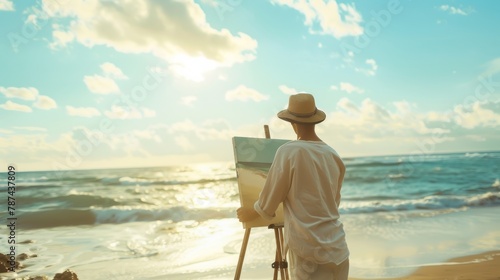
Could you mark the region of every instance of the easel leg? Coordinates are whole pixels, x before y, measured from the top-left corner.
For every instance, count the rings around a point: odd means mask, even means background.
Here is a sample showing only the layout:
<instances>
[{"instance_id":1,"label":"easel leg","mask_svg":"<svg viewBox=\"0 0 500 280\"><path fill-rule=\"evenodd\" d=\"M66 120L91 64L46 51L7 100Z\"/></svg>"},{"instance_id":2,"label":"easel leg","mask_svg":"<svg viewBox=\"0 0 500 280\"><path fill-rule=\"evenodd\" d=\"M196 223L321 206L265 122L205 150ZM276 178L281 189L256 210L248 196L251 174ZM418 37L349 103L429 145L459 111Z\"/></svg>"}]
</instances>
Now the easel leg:
<instances>
[{"instance_id":1,"label":"easel leg","mask_svg":"<svg viewBox=\"0 0 500 280\"><path fill-rule=\"evenodd\" d=\"M288 264L286 258L286 252L282 251L284 250L284 243L283 228L281 227L278 228L279 233L279 237L281 245L281 250L282 254L284 254L281 259L282 259L284 266L280 269L282 269L282 274L284 269L285 277L284 279L289 280L288 268Z\"/></svg>"},{"instance_id":2,"label":"easel leg","mask_svg":"<svg viewBox=\"0 0 500 280\"><path fill-rule=\"evenodd\" d=\"M284 259L282 255L283 242L282 237L282 231L279 230L281 229L276 227L274 228L276 243L276 258L275 275L277 274L277 270L279 267L281 278L283 280L285 280L285 269L283 261Z\"/></svg>"},{"instance_id":3,"label":"easel leg","mask_svg":"<svg viewBox=\"0 0 500 280\"><path fill-rule=\"evenodd\" d=\"M245 232L241 248L239 258L237 267L235 275L234 280L239 280L241 275L242 267L246 251L247 245L248 245L249 237L251 232L251 228L247 228L245 231Z\"/></svg>"}]
</instances>

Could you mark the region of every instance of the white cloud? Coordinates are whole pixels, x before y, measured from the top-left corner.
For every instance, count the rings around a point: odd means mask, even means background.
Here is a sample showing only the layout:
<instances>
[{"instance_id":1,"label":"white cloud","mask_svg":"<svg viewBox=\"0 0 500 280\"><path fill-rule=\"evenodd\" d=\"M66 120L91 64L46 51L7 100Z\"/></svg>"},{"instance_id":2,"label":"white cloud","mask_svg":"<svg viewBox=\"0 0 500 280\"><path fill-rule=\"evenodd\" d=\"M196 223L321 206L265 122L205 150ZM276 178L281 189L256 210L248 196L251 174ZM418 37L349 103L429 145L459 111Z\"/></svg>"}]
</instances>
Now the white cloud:
<instances>
[{"instance_id":1,"label":"white cloud","mask_svg":"<svg viewBox=\"0 0 500 280\"><path fill-rule=\"evenodd\" d=\"M195 96L186 96L181 98L181 104L182 104L186 106L193 106L193 103L197 101L198 98Z\"/></svg>"},{"instance_id":2,"label":"white cloud","mask_svg":"<svg viewBox=\"0 0 500 280\"><path fill-rule=\"evenodd\" d=\"M12 11L16 10L14 8L13 2L9 0L0 0L0 11Z\"/></svg>"},{"instance_id":3,"label":"white cloud","mask_svg":"<svg viewBox=\"0 0 500 280\"><path fill-rule=\"evenodd\" d=\"M0 134L12 134L15 133L11 130L0 129Z\"/></svg>"},{"instance_id":4,"label":"white cloud","mask_svg":"<svg viewBox=\"0 0 500 280\"><path fill-rule=\"evenodd\" d=\"M17 111L24 112L32 112L32 109L28 106L15 103L9 100L6 103L2 104L0 104L0 108L4 109L5 110Z\"/></svg>"},{"instance_id":5,"label":"white cloud","mask_svg":"<svg viewBox=\"0 0 500 280\"><path fill-rule=\"evenodd\" d=\"M492 101L476 101L468 106L463 104L457 105L452 108L452 110L444 112L438 112L432 111L425 114L423 119L427 122L442 123L459 128L470 130L478 128L485 128L500 127L500 103Z\"/></svg>"},{"instance_id":6,"label":"white cloud","mask_svg":"<svg viewBox=\"0 0 500 280\"><path fill-rule=\"evenodd\" d=\"M260 93L257 90L249 88L243 85L241 85L236 88L232 90L227 91L225 95L226 100L229 101L236 101L234 100L243 101L252 100L256 102L261 102L259 101L267 100L269 97Z\"/></svg>"},{"instance_id":7,"label":"white cloud","mask_svg":"<svg viewBox=\"0 0 500 280\"><path fill-rule=\"evenodd\" d=\"M69 116L77 116L89 118L99 116L102 114L96 108L90 107L80 107L66 106L66 110Z\"/></svg>"},{"instance_id":8,"label":"white cloud","mask_svg":"<svg viewBox=\"0 0 500 280\"><path fill-rule=\"evenodd\" d=\"M53 24L53 30L52 34L54 41L49 44L50 48L55 50L60 49L65 47L75 39L75 35L72 32L63 30L61 26L57 24ZM33 14L28 17L29 21L30 22L37 26L37 18L39 18L35 15Z\"/></svg>"},{"instance_id":9,"label":"white cloud","mask_svg":"<svg viewBox=\"0 0 500 280\"><path fill-rule=\"evenodd\" d=\"M291 95L296 94L297 92L297 90L293 88L291 88L285 85L280 85L279 87L280 91L284 93L284 94Z\"/></svg>"},{"instance_id":10,"label":"white cloud","mask_svg":"<svg viewBox=\"0 0 500 280\"><path fill-rule=\"evenodd\" d=\"M139 138L144 139L152 140L158 143L162 142L162 141L161 137L157 134L155 130L151 129L148 129L144 130L134 130L133 133L134 136Z\"/></svg>"},{"instance_id":11,"label":"white cloud","mask_svg":"<svg viewBox=\"0 0 500 280\"><path fill-rule=\"evenodd\" d=\"M63 134L57 139L49 141L47 138L49 136L44 131L39 133L17 133L10 135L7 137L0 137L0 147L7 147L12 152L6 155L2 155L1 160L12 161L17 163L22 162L26 163L25 167L23 169L33 168L33 163L38 162L38 168L50 169L52 167L53 159L58 155L62 153L66 153L74 148L74 143L67 134Z\"/></svg>"},{"instance_id":12,"label":"white cloud","mask_svg":"<svg viewBox=\"0 0 500 280\"><path fill-rule=\"evenodd\" d=\"M100 67L104 73L112 78L121 79L125 79L129 78L122 72L122 70L115 65L109 62L108 62L101 64Z\"/></svg>"},{"instance_id":13,"label":"white cloud","mask_svg":"<svg viewBox=\"0 0 500 280\"><path fill-rule=\"evenodd\" d=\"M396 110L392 111L385 108L368 98L363 100L359 107L347 98L341 98L337 104L337 110L328 115L330 119L327 123L336 127L342 127L335 130L341 129L346 131L346 133L352 133L358 135L357 141L360 142L364 139L369 142L374 139L380 138L381 140L391 135L405 137L411 137L415 135L427 135L431 133L443 133L445 134L449 132L440 128L430 128L426 122L424 117L417 114L412 110L413 106L405 101L400 101L393 104Z\"/></svg>"},{"instance_id":14,"label":"white cloud","mask_svg":"<svg viewBox=\"0 0 500 280\"><path fill-rule=\"evenodd\" d=\"M358 113L359 111L358 107L352 102L347 98L343 97L345 98L342 98L338 101L337 106L340 109L347 112L354 113Z\"/></svg>"},{"instance_id":15,"label":"white cloud","mask_svg":"<svg viewBox=\"0 0 500 280\"><path fill-rule=\"evenodd\" d=\"M84 82L89 90L93 93L100 94L107 94L118 93L120 90L118 86L113 79L106 77L105 77L98 75L94 75L92 76L85 76L84 78Z\"/></svg>"},{"instance_id":16,"label":"white cloud","mask_svg":"<svg viewBox=\"0 0 500 280\"><path fill-rule=\"evenodd\" d=\"M38 24L37 19L38 19L37 15L33 14L30 14L25 21L25 24L30 24L34 26L37 26L38 28Z\"/></svg>"},{"instance_id":17,"label":"white cloud","mask_svg":"<svg viewBox=\"0 0 500 280\"><path fill-rule=\"evenodd\" d=\"M136 108L128 110L127 110L121 106L113 105L111 109L112 110L106 111L104 113L108 118L113 119L138 119L142 118L142 115L139 110L135 109Z\"/></svg>"},{"instance_id":18,"label":"white cloud","mask_svg":"<svg viewBox=\"0 0 500 280\"><path fill-rule=\"evenodd\" d=\"M194 0L176 1L148 1L144 0L130 1L118 1L78 0L72 1L70 5L51 5L51 0L42 0L44 12L51 17L63 18L71 20L71 24L64 31L56 28L52 32L59 31L74 34L73 40L89 48L99 45L106 46L124 53L150 53L170 63L170 69L175 74L191 80L199 81L203 79L206 72L221 67L229 67L237 63L241 63L255 59L255 53L257 46L257 41L241 31L234 35L227 29L215 29L207 22L205 14L198 4ZM64 46L69 36L54 36L54 44L58 44L61 37L65 38L59 44Z\"/></svg>"},{"instance_id":19,"label":"white cloud","mask_svg":"<svg viewBox=\"0 0 500 280\"><path fill-rule=\"evenodd\" d=\"M454 107L453 114L453 120L459 125L467 129L472 129L478 127L496 127L500 126L500 106L496 105L499 107L497 112L491 109L486 108L484 103L477 101L472 104L471 108L467 108L463 105L458 105Z\"/></svg>"},{"instance_id":20,"label":"white cloud","mask_svg":"<svg viewBox=\"0 0 500 280\"><path fill-rule=\"evenodd\" d=\"M465 137L474 141L479 142L483 142L487 140L484 136L478 135L466 135Z\"/></svg>"},{"instance_id":21,"label":"white cloud","mask_svg":"<svg viewBox=\"0 0 500 280\"><path fill-rule=\"evenodd\" d=\"M57 108L57 103L51 98L47 96L40 95L37 100L34 104L35 107L41 109L45 110L49 110Z\"/></svg>"},{"instance_id":22,"label":"white cloud","mask_svg":"<svg viewBox=\"0 0 500 280\"><path fill-rule=\"evenodd\" d=\"M188 119L183 121L177 122L170 125L167 130L170 134L181 135L187 135L191 134L201 140L225 140L230 139L237 133L231 127L228 121L224 119L211 119L207 120L200 124L196 124Z\"/></svg>"},{"instance_id":23,"label":"white cloud","mask_svg":"<svg viewBox=\"0 0 500 280\"><path fill-rule=\"evenodd\" d=\"M9 87L8 88L0 87L0 92L9 98L16 98L26 100L35 100L37 97L39 93L37 89L32 87L25 88Z\"/></svg>"},{"instance_id":24,"label":"white cloud","mask_svg":"<svg viewBox=\"0 0 500 280\"><path fill-rule=\"evenodd\" d=\"M156 116L156 112L154 110L146 108L141 108L142 114L144 118L150 118Z\"/></svg>"},{"instance_id":25,"label":"white cloud","mask_svg":"<svg viewBox=\"0 0 500 280\"><path fill-rule=\"evenodd\" d=\"M340 86L332 85L331 88L333 90L338 90L343 91L349 93L357 93L361 94L365 92L364 89L358 87L351 84L351 83L346 82L342 82L338 85Z\"/></svg>"},{"instance_id":26,"label":"white cloud","mask_svg":"<svg viewBox=\"0 0 500 280\"><path fill-rule=\"evenodd\" d=\"M113 119L138 119L154 117L157 113L155 111L147 108L131 108L127 109L123 107L115 105L113 105L109 111L105 111L104 113L108 118Z\"/></svg>"},{"instance_id":27,"label":"white cloud","mask_svg":"<svg viewBox=\"0 0 500 280\"><path fill-rule=\"evenodd\" d=\"M311 33L316 33L332 35L336 38L340 38L348 36L359 36L363 34L363 28L360 24L362 21L362 17L355 7L356 6L343 3L338 4L336 0L328 1L330 0L272 0L272 3L282 5L288 6L302 13L305 17L305 25L308 26ZM318 31L314 30L316 23L321 28Z\"/></svg>"},{"instance_id":28,"label":"white cloud","mask_svg":"<svg viewBox=\"0 0 500 280\"><path fill-rule=\"evenodd\" d=\"M176 144L184 150L187 151L192 150L194 149L194 145L193 145L188 137L182 135L180 136L175 136L174 139Z\"/></svg>"},{"instance_id":29,"label":"white cloud","mask_svg":"<svg viewBox=\"0 0 500 280\"><path fill-rule=\"evenodd\" d=\"M197 126L190 120L185 120L183 121L177 122L172 124L168 127L168 131L171 133L182 132L188 132L197 130Z\"/></svg>"},{"instance_id":30,"label":"white cloud","mask_svg":"<svg viewBox=\"0 0 500 280\"><path fill-rule=\"evenodd\" d=\"M500 57L499 57L489 61L486 65L486 70L480 75L484 78L493 76L499 73L500 73Z\"/></svg>"},{"instance_id":31,"label":"white cloud","mask_svg":"<svg viewBox=\"0 0 500 280\"><path fill-rule=\"evenodd\" d=\"M375 60L373 59L368 59L364 62L368 65L368 68L355 68L356 71L363 73L368 76L373 76L375 75L378 68L378 66Z\"/></svg>"},{"instance_id":32,"label":"white cloud","mask_svg":"<svg viewBox=\"0 0 500 280\"><path fill-rule=\"evenodd\" d=\"M13 128L15 128L15 129L27 131L40 132L46 132L47 130L47 129L43 127L39 127L23 126L17 126Z\"/></svg>"},{"instance_id":33,"label":"white cloud","mask_svg":"<svg viewBox=\"0 0 500 280\"><path fill-rule=\"evenodd\" d=\"M459 8L448 5L441 5L440 8L442 10L448 12L452 14L458 15L462 15L465 16L469 14L463 10Z\"/></svg>"}]
</instances>

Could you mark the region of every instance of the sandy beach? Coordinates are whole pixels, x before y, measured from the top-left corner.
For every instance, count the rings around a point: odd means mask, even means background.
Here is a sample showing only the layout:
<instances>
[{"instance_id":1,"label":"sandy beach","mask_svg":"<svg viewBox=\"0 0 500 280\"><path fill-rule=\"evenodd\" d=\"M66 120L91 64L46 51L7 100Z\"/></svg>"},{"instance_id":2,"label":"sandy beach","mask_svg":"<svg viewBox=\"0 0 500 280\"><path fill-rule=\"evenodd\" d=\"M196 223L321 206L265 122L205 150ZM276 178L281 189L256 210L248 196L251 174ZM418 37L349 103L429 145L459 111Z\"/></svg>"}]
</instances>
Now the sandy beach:
<instances>
[{"instance_id":1,"label":"sandy beach","mask_svg":"<svg viewBox=\"0 0 500 280\"><path fill-rule=\"evenodd\" d=\"M454 258L440 264L435 264L427 266L422 266L410 275L404 277L392 278L348 278L352 280L383 279L400 280L455 280L495 280L500 279L500 251L493 251L479 254L456 258Z\"/></svg>"}]
</instances>

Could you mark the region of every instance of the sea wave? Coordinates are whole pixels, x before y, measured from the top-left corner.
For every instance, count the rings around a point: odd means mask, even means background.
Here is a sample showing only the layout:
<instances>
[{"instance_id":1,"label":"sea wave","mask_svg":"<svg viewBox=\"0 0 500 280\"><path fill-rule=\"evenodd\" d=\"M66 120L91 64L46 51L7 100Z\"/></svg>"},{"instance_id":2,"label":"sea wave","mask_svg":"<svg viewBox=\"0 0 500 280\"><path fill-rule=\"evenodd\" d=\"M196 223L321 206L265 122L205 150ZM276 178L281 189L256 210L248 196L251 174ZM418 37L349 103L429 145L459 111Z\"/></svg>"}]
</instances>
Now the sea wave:
<instances>
[{"instance_id":1,"label":"sea wave","mask_svg":"<svg viewBox=\"0 0 500 280\"><path fill-rule=\"evenodd\" d=\"M474 196L446 196L434 195L412 200L397 199L389 200L354 201L350 200L346 201L341 206L340 212L344 214L354 214L380 212L406 211L417 210L431 210L470 207L500 206L500 192L488 192L483 194L479 194Z\"/></svg>"},{"instance_id":2,"label":"sea wave","mask_svg":"<svg viewBox=\"0 0 500 280\"><path fill-rule=\"evenodd\" d=\"M43 209L20 212L18 219L20 228L46 228L66 226L78 226L102 224L116 224L146 221L168 220L176 223L189 220L200 221L214 219L235 218L235 212L233 207L205 208L194 208L179 206L164 208L154 208L150 209L121 206L106 208L95 208L79 209L75 208ZM412 200L395 199L383 196L371 197L372 200L345 200L341 205L340 213L345 214L359 214L381 212L392 212L420 210L454 209L468 207L500 206L500 192L488 192L483 194L472 196L443 196L435 195Z\"/></svg>"},{"instance_id":3,"label":"sea wave","mask_svg":"<svg viewBox=\"0 0 500 280\"><path fill-rule=\"evenodd\" d=\"M392 162L392 161L387 162L379 161L370 161L366 162L349 162L345 163L347 167L347 168L352 167L378 167L395 166L403 164L405 162L400 161L396 161Z\"/></svg>"},{"instance_id":4,"label":"sea wave","mask_svg":"<svg viewBox=\"0 0 500 280\"><path fill-rule=\"evenodd\" d=\"M26 197L18 197L19 205L28 205L33 208L37 207L48 208L60 208L62 207L66 209L79 208L102 207L110 207L122 205L122 203L116 199L89 194L79 193L70 193L69 194L57 196L48 196L34 195Z\"/></svg>"},{"instance_id":5,"label":"sea wave","mask_svg":"<svg viewBox=\"0 0 500 280\"><path fill-rule=\"evenodd\" d=\"M51 178L21 179L17 180L17 185L26 188L34 188L38 189L49 188L58 188L68 186L98 185L111 186L138 186L161 185L180 185L203 184L231 181L236 181L237 177L235 172L235 176L231 176L208 178L176 179L152 178L142 178L126 176L106 177L93 176L77 178L73 177L55 178ZM0 186L0 191L7 188L4 186ZM0 182L5 181L0 178Z\"/></svg>"},{"instance_id":6,"label":"sea wave","mask_svg":"<svg viewBox=\"0 0 500 280\"><path fill-rule=\"evenodd\" d=\"M491 186L494 187L500 187L500 179L497 178L493 183Z\"/></svg>"},{"instance_id":7,"label":"sea wave","mask_svg":"<svg viewBox=\"0 0 500 280\"><path fill-rule=\"evenodd\" d=\"M188 208L181 207L174 207L166 209L121 209L117 208L101 209L56 209L24 212L19 215L18 219L20 228L28 229L45 228L68 226L79 226L103 224L119 224L133 222L167 220L174 222L187 221L187 220L202 221L213 219L220 219L234 217L234 209L224 209L226 208L214 209Z\"/></svg>"},{"instance_id":8,"label":"sea wave","mask_svg":"<svg viewBox=\"0 0 500 280\"><path fill-rule=\"evenodd\" d=\"M101 182L106 185L120 185L124 186L149 185L180 185L201 184L205 184L217 182L230 181L236 181L236 176L232 177L216 178L190 179L185 180L179 179L172 179L168 180L155 178L139 178L124 176L125 177L102 178Z\"/></svg>"}]
</instances>

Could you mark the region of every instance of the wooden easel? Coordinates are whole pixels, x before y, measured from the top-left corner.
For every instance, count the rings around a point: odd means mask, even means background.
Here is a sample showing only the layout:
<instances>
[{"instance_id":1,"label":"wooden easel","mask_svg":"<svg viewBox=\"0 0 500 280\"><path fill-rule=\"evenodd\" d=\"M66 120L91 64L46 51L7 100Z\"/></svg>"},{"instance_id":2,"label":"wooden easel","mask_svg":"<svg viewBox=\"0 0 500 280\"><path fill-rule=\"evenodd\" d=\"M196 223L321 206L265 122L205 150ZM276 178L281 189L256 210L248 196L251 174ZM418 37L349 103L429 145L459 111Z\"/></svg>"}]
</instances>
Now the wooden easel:
<instances>
[{"instance_id":1,"label":"wooden easel","mask_svg":"<svg viewBox=\"0 0 500 280\"><path fill-rule=\"evenodd\" d=\"M274 229L276 244L276 251L275 260L272 264L272 268L274 268L274 275L273 279L276 280L278 279L278 270L280 271L281 279L284 280L289 280L288 268L288 264L286 258L286 254L287 253L283 252L284 248L283 224L272 224L268 226L268 229ZM246 228L240 252L237 268L235 274L234 280L239 280L241 273L244 259L251 231L251 228ZM266 138L270 140L270 134L268 125L264 125L264 129Z\"/></svg>"}]
</instances>

